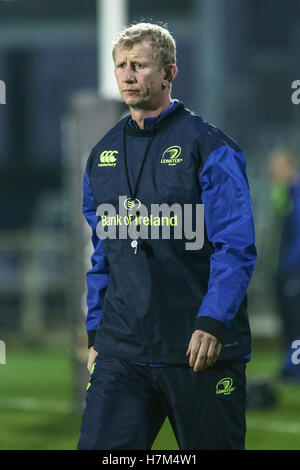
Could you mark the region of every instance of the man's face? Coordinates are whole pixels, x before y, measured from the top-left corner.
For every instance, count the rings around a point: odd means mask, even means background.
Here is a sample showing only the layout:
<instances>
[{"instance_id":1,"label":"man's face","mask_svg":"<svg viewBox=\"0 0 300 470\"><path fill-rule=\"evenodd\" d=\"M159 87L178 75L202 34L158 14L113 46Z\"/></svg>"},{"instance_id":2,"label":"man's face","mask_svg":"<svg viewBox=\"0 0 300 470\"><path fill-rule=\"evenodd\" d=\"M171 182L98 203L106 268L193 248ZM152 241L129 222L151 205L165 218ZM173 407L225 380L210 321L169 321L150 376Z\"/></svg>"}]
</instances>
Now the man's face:
<instances>
[{"instance_id":1,"label":"man's face","mask_svg":"<svg viewBox=\"0 0 300 470\"><path fill-rule=\"evenodd\" d=\"M156 106L159 106L166 87L162 87L165 75L164 71L153 57L152 44L146 40L136 44L131 48L126 48L120 47L115 50L115 74L120 92L125 103L132 108L141 109L152 109Z\"/></svg>"}]
</instances>

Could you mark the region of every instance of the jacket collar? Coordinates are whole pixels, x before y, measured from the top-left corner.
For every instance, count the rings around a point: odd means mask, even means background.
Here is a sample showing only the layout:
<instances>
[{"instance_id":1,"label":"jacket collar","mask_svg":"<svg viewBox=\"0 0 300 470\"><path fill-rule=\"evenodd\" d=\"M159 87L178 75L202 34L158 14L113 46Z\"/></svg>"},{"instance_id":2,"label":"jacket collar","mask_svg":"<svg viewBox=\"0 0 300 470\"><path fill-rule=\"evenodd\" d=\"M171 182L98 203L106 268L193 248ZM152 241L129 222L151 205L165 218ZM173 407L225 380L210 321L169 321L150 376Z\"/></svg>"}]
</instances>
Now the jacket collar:
<instances>
[{"instance_id":1,"label":"jacket collar","mask_svg":"<svg viewBox=\"0 0 300 470\"><path fill-rule=\"evenodd\" d=\"M177 120L185 111L184 105L180 100L174 99L169 107L165 110L157 117L149 117L144 119L144 129L140 129L135 121L129 116L126 127L126 134L142 137L147 136L152 133L153 129L157 132L172 124L174 120Z\"/></svg>"}]
</instances>

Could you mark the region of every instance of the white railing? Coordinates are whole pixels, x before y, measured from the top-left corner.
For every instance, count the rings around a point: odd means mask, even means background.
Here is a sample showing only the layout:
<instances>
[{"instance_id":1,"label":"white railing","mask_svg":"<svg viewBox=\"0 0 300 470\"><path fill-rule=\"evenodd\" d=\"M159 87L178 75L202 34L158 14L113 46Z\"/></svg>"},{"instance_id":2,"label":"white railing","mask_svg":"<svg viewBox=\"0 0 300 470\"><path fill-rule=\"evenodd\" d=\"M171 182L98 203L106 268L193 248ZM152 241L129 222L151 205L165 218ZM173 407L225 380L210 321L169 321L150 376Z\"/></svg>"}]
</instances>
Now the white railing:
<instances>
[{"instance_id":1,"label":"white railing","mask_svg":"<svg viewBox=\"0 0 300 470\"><path fill-rule=\"evenodd\" d=\"M0 298L9 295L15 295L19 300L19 305L21 324L15 325L15 329L21 332L24 337L33 339L39 337L45 328L45 298L46 294L64 291L67 287L67 278L64 271L58 269L60 264L64 265L67 255L66 235L62 233L46 233L35 231L25 231L20 230L0 233ZM10 323L4 315L9 315L2 303L0 317L0 323ZM60 263L52 262L59 259Z\"/></svg>"}]
</instances>

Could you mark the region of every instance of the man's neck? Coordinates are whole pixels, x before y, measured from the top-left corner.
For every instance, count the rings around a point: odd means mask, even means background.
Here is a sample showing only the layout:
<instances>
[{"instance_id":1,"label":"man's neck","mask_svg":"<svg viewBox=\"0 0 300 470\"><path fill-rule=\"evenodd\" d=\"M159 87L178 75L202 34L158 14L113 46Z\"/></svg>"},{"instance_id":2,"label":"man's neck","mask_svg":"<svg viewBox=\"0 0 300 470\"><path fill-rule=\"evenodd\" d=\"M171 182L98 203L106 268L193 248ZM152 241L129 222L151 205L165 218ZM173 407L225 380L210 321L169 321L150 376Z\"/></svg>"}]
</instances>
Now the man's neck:
<instances>
[{"instance_id":1,"label":"man's neck","mask_svg":"<svg viewBox=\"0 0 300 470\"><path fill-rule=\"evenodd\" d=\"M148 117L156 117L158 116L169 107L172 103L169 97L165 102L158 106L153 109L146 109L130 108L131 114L132 119L136 122L140 129L144 129L144 119Z\"/></svg>"}]
</instances>

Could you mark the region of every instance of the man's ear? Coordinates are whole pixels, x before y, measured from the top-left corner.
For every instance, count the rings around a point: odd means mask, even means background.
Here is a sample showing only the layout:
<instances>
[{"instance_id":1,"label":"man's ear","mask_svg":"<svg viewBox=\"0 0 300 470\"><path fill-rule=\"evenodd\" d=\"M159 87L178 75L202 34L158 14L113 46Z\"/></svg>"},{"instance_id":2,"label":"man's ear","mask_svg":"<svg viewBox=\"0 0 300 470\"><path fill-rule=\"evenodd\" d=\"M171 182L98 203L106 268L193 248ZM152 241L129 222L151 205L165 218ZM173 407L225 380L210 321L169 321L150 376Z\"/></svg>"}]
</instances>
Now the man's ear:
<instances>
[{"instance_id":1,"label":"man's ear","mask_svg":"<svg viewBox=\"0 0 300 470\"><path fill-rule=\"evenodd\" d=\"M176 76L178 72L178 69L176 64L169 64L164 67L164 76L162 84L162 88L166 88L167 87L172 83Z\"/></svg>"}]
</instances>

